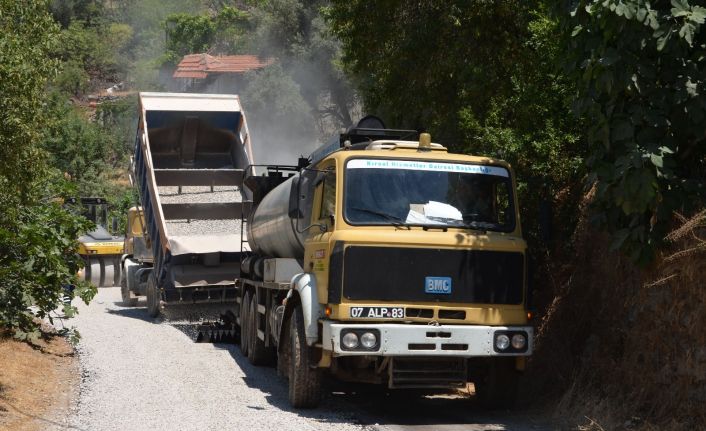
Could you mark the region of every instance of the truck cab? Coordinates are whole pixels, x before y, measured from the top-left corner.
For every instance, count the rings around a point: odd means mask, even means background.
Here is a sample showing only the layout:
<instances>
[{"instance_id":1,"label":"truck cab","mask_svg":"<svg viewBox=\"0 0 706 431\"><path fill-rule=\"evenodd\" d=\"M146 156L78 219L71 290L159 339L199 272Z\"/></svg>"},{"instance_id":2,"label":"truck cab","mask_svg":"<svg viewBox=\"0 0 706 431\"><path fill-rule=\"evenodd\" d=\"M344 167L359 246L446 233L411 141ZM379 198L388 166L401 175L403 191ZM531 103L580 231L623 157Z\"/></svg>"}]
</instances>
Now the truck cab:
<instances>
[{"instance_id":1,"label":"truck cab","mask_svg":"<svg viewBox=\"0 0 706 431\"><path fill-rule=\"evenodd\" d=\"M341 380L382 384L391 389L423 389L460 388L473 381L477 395L489 407L509 406L513 402L518 375L532 351L533 329L528 323L526 243L522 237L514 174L510 164L497 159L449 153L445 147L432 143L428 133L413 141L400 138L409 132L357 127L348 131L313 155L309 166L271 192L273 196L290 189L288 215L293 235L269 236L265 233L279 222L267 208L252 220L256 225L249 238L266 258L264 265L285 267L287 261L297 261L286 296L279 306L277 297L263 301L263 293L253 291L248 298L253 301L248 313L264 302L272 305L271 324L273 339L245 334L251 349L254 341L277 345L279 370L290 378L290 401L301 408L317 404L317 373L329 372ZM268 240L290 244L268 249Z\"/></svg>"},{"instance_id":2,"label":"truck cab","mask_svg":"<svg viewBox=\"0 0 706 431\"><path fill-rule=\"evenodd\" d=\"M133 307L137 305L139 297L146 295L147 279L152 269L153 261L152 250L146 231L144 212L140 206L129 207L127 214L126 233L124 243L124 253L121 259L121 274L120 285L123 305Z\"/></svg>"}]
</instances>

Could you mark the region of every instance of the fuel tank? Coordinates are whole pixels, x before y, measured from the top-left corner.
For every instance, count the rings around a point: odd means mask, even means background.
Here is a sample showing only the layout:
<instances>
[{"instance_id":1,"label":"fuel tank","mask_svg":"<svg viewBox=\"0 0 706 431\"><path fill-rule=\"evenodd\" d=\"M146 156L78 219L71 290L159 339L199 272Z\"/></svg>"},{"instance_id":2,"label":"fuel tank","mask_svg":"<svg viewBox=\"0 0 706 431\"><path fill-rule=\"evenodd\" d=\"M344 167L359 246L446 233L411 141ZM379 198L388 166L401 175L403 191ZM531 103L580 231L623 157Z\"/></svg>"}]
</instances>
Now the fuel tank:
<instances>
[{"instance_id":1,"label":"fuel tank","mask_svg":"<svg viewBox=\"0 0 706 431\"><path fill-rule=\"evenodd\" d=\"M296 174L280 184L264 196L251 215L248 225L248 242L252 251L262 256L284 258L303 259L304 251L304 244L303 234L296 231L304 226L297 226L297 219L289 217L289 203L292 186L296 187L298 177L300 175Z\"/></svg>"}]
</instances>

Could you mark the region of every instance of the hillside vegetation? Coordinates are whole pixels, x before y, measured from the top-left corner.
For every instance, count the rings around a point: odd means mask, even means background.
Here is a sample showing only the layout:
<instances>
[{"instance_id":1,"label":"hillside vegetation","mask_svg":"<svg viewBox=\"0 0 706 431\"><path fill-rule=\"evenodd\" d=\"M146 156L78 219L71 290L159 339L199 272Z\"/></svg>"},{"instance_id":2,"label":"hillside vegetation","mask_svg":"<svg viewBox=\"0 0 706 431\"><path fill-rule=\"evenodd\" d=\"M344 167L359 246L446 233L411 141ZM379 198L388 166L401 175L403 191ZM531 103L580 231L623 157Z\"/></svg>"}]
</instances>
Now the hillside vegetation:
<instances>
[{"instance_id":1,"label":"hillside vegetation","mask_svg":"<svg viewBox=\"0 0 706 431\"><path fill-rule=\"evenodd\" d=\"M135 91L160 90L181 56L192 53L253 54L276 59L275 66L248 73L240 93L256 139L278 143L277 151L292 158L366 112L380 115L390 127L422 129L454 151L495 156L510 161L517 173L524 233L530 243L534 306L539 315L537 349L528 374L526 392L534 399L559 403L560 411L591 428L669 427L687 429L706 426L701 407L706 401L703 283L706 191L706 86L706 8L694 0L471 1L256 0L30 1L0 0L0 183L0 199L5 209L0 216L0 324L22 339L38 335L34 317L44 317L57 308L80 263L74 252L77 233L89 227L61 203L71 195L107 195L118 215L135 202L124 173L134 140ZM76 293L88 301L94 291L80 284ZM106 89L120 82L123 89L109 98Z\"/></svg>"}]
</instances>

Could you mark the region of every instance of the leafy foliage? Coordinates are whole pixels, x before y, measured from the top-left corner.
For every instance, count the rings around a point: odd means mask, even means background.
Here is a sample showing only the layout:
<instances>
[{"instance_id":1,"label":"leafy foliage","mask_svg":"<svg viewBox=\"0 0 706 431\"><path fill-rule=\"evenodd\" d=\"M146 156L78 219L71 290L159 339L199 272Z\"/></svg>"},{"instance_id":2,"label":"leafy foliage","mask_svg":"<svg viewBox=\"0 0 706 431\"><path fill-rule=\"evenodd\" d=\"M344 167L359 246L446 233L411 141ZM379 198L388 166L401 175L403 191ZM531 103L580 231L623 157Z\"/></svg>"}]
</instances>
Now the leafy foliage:
<instances>
[{"instance_id":1,"label":"leafy foliage","mask_svg":"<svg viewBox=\"0 0 706 431\"><path fill-rule=\"evenodd\" d=\"M129 63L126 59L133 39L133 28L126 24L116 23L105 23L99 26L88 26L82 21L71 21L65 29L61 30L57 48L51 54L60 60L63 67L55 83L58 88L73 96L81 96L97 86L105 86L107 82L112 84L121 80L121 76L126 73Z\"/></svg>"},{"instance_id":2,"label":"leafy foliage","mask_svg":"<svg viewBox=\"0 0 706 431\"><path fill-rule=\"evenodd\" d=\"M252 13L257 31L253 46L265 55L277 58L285 70L300 87L302 96L309 106L314 118L318 120L319 135L323 139L327 139L334 131L352 124L351 111L355 107L356 101L353 88L340 67L341 45L331 32L326 20L328 1L270 0L253 9Z\"/></svg>"},{"instance_id":3,"label":"leafy foliage","mask_svg":"<svg viewBox=\"0 0 706 431\"><path fill-rule=\"evenodd\" d=\"M578 94L576 105L578 112L589 119L588 137L591 149L589 164L592 174L591 180L598 184L596 220L614 234L613 248L620 248L636 260L644 262L650 259L655 247L664 234L673 211L690 212L692 205L703 204L706 161L703 125L706 114L704 75L706 68L706 35L703 31L706 9L686 0L658 1L653 4L639 0L603 1L576 1L571 11L564 14L569 41L565 66L568 76L577 82Z\"/></svg>"},{"instance_id":4,"label":"leafy foliage","mask_svg":"<svg viewBox=\"0 0 706 431\"><path fill-rule=\"evenodd\" d=\"M58 63L48 59L48 53L55 47L56 27L50 17L44 13L43 6L35 3L21 4L8 0L3 0L1 4L0 25L3 29L0 39L0 117L0 190L3 206L17 206L28 193L28 189L37 176L34 164L38 156L36 148L33 144L41 140L41 130L36 127L37 122L35 116L41 109L43 101L43 87L47 78L56 72Z\"/></svg>"},{"instance_id":5,"label":"leafy foliage","mask_svg":"<svg viewBox=\"0 0 706 431\"><path fill-rule=\"evenodd\" d=\"M79 21L91 24L92 20L99 19L105 11L104 2L100 0L52 0L49 5L51 14L58 23L65 28L69 26L71 22Z\"/></svg>"},{"instance_id":6,"label":"leafy foliage","mask_svg":"<svg viewBox=\"0 0 706 431\"><path fill-rule=\"evenodd\" d=\"M247 75L237 91L242 96L248 110L251 128L259 140L283 144L280 163L291 163L291 157L306 152L303 147L315 141L318 136L325 139L341 127L352 124L350 111L355 105L354 93L337 62L341 46L331 35L322 13L325 1L307 2L296 0L271 0L266 1L234 2L223 1L209 2L211 12L198 14L184 13L169 15L164 24L167 35L167 47L164 59L166 64L175 65L183 55L204 52L215 54L232 54L247 53L275 59L277 65ZM316 123L318 130L312 130L311 123Z\"/></svg>"},{"instance_id":7,"label":"leafy foliage","mask_svg":"<svg viewBox=\"0 0 706 431\"><path fill-rule=\"evenodd\" d=\"M0 326L13 331L16 338L33 341L39 336L37 319L47 318L51 323L56 316L55 310L60 309L64 319L75 315L76 309L70 302L75 295L87 302L97 293L94 286L76 280L76 273L83 265L83 261L76 252L78 235L89 228L89 224L83 217L73 214L61 206L62 197L67 195L66 184L57 172L48 170L43 180L35 183L31 195L42 198L32 204L25 204L3 215L0 219L0 320ZM48 193L55 192L55 200Z\"/></svg>"},{"instance_id":8,"label":"leafy foliage","mask_svg":"<svg viewBox=\"0 0 706 431\"><path fill-rule=\"evenodd\" d=\"M432 1L410 2L391 0L377 3L334 0L328 14L333 30L343 43L343 63L359 89L367 110L378 113L392 126L429 130L434 139L456 151L500 157L511 162L517 171L526 231L533 240L539 237L537 214L540 201L548 200L568 184L577 184L584 174L583 161L584 154L579 123L569 115L573 93L571 83L558 72L554 62L563 55L560 49L558 24L538 2L481 1L441 3Z\"/></svg>"},{"instance_id":9,"label":"leafy foliage","mask_svg":"<svg viewBox=\"0 0 706 431\"><path fill-rule=\"evenodd\" d=\"M46 149L50 157L50 163L58 169L66 173L79 184L79 193L86 195L92 194L90 189L91 185L97 182L100 174L106 167L107 150L110 146L108 142L114 138L105 133L94 123L88 123L77 109L58 95L54 95L50 100L49 106L51 115L47 124L47 136L42 143L42 147Z\"/></svg>"},{"instance_id":10,"label":"leafy foliage","mask_svg":"<svg viewBox=\"0 0 706 431\"><path fill-rule=\"evenodd\" d=\"M329 15L335 34L343 41L344 51L343 60L347 70L354 76L367 108L382 115L389 123L401 126L429 129L444 142L459 142L461 136L458 125L459 113L463 108L470 108L474 116L482 120L490 108L491 97L501 94L507 94L512 90L511 73L515 68L515 62L522 59L522 42L527 36L528 11L524 4L510 1L488 2L453 2L449 4L431 1L411 2L391 0L373 4L365 1L335 1Z\"/></svg>"},{"instance_id":11,"label":"leafy foliage","mask_svg":"<svg viewBox=\"0 0 706 431\"><path fill-rule=\"evenodd\" d=\"M44 104L44 90L48 78L55 74L58 64L49 55L57 47L58 28L51 18L44 2L16 2L12 0L0 0L0 27L4 28L0 36L0 113L0 202L4 208L0 215L0 326L10 329L19 339L31 339L37 336L37 324L33 317L49 317L53 311L77 294L87 301L95 292L85 284L78 284L75 292L63 290L63 286L77 283L75 274L81 263L75 252L77 233L88 227L86 223L63 208L60 203L67 190L61 173L49 167L40 145L45 136L45 129L36 126L45 123L48 117ZM70 306L63 306L64 313L69 316L76 310Z\"/></svg>"},{"instance_id":12,"label":"leafy foliage","mask_svg":"<svg viewBox=\"0 0 706 431\"><path fill-rule=\"evenodd\" d=\"M222 54L233 54L240 51L243 37L248 29L249 17L247 13L226 5L213 17L206 15L193 15L185 13L172 14L167 17L164 23L167 38L166 51L163 62L168 64L176 65L184 55L210 51Z\"/></svg>"}]
</instances>

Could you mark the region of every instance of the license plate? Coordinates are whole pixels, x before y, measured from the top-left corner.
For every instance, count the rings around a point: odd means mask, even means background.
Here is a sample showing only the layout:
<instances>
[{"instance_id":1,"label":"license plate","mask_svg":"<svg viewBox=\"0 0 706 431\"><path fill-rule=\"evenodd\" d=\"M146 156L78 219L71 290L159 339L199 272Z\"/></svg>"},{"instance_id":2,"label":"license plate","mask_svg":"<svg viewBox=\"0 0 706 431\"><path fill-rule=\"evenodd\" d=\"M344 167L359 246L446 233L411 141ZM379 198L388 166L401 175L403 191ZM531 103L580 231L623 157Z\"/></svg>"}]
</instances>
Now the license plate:
<instances>
[{"instance_id":1,"label":"license plate","mask_svg":"<svg viewBox=\"0 0 706 431\"><path fill-rule=\"evenodd\" d=\"M393 318L404 318L404 307L350 307L350 318L386 318L388 319Z\"/></svg>"}]
</instances>

